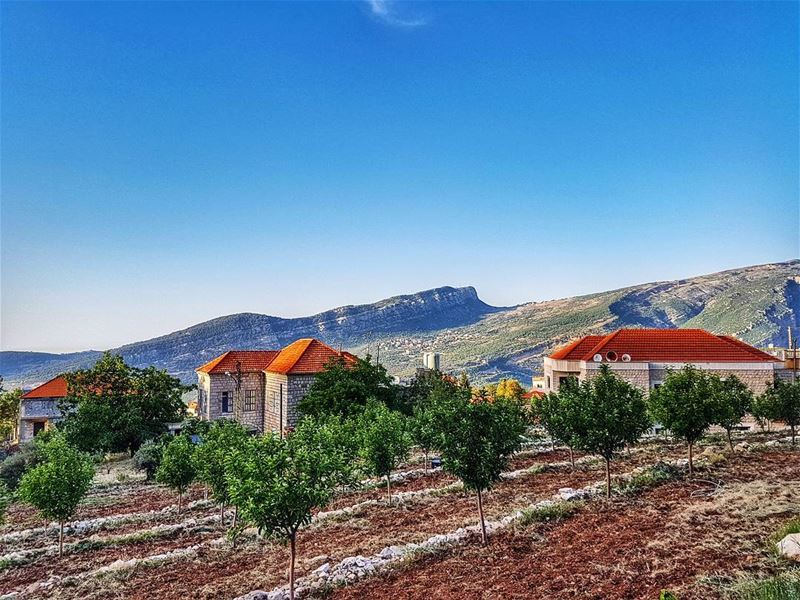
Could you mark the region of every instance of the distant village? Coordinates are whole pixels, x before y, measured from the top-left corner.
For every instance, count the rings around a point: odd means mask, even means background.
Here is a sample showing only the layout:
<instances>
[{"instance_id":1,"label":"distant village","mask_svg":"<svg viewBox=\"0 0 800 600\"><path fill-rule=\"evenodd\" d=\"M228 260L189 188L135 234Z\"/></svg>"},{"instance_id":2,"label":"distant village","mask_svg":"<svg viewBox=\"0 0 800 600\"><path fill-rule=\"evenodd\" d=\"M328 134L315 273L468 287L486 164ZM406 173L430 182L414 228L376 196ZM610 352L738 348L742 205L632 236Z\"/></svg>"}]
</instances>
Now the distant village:
<instances>
[{"instance_id":1,"label":"distant village","mask_svg":"<svg viewBox=\"0 0 800 600\"><path fill-rule=\"evenodd\" d=\"M756 348L732 336L718 335L699 329L621 329L605 335L589 335L576 339L543 358L543 376L532 377L530 389L522 396L527 399L555 392L572 376L581 381L594 377L605 364L618 376L646 393L662 384L668 372L688 365L725 377L734 375L749 387L754 394L761 394L775 378L791 381L797 377L798 353L796 348ZM347 352L335 349L316 339L298 339L280 350L230 350L197 368L197 399L189 403L189 413L203 420L235 419L254 432L277 432L292 429L300 418L299 404L320 372L334 359L342 360L346 364L355 362L357 357ZM64 376L58 376L24 393L21 399L16 442L24 442L52 427L63 417L58 405L67 395L67 382ZM444 370L439 352L425 352L419 372ZM756 424L746 419L741 427L750 428Z\"/></svg>"}]
</instances>

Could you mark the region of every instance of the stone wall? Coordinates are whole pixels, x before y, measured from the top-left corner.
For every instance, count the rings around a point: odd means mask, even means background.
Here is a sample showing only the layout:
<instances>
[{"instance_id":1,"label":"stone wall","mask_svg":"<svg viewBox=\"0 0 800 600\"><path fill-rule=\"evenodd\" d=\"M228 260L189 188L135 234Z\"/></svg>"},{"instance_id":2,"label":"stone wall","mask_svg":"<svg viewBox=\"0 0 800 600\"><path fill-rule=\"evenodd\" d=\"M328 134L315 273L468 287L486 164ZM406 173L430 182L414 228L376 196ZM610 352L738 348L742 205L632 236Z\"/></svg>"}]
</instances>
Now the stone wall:
<instances>
[{"instance_id":1,"label":"stone wall","mask_svg":"<svg viewBox=\"0 0 800 600\"><path fill-rule=\"evenodd\" d=\"M284 429L295 427L301 415L298 406L315 379L315 375L284 375L273 373L266 373L266 389L264 423L264 431L280 431L281 425ZM280 423L281 414L283 418L283 424Z\"/></svg>"},{"instance_id":2,"label":"stone wall","mask_svg":"<svg viewBox=\"0 0 800 600\"><path fill-rule=\"evenodd\" d=\"M34 438L34 422L45 422L45 429L49 429L58 421L62 418L62 413L58 406L58 400L53 398L45 398L41 399L27 399L21 401L18 428L19 442L26 442Z\"/></svg>"},{"instance_id":3,"label":"stone wall","mask_svg":"<svg viewBox=\"0 0 800 600\"><path fill-rule=\"evenodd\" d=\"M224 374L212 374L199 378L199 387L203 393L201 418L212 421L221 418L234 418L234 403L238 402L241 410L240 422L247 427L263 433L264 415L264 400L265 380L263 372L250 372L242 374L240 397L236 397L236 387L233 379ZM250 411L244 410L248 390L254 391L256 399L255 410ZM223 392L228 392L230 399L228 412L222 413L222 400Z\"/></svg>"}]
</instances>

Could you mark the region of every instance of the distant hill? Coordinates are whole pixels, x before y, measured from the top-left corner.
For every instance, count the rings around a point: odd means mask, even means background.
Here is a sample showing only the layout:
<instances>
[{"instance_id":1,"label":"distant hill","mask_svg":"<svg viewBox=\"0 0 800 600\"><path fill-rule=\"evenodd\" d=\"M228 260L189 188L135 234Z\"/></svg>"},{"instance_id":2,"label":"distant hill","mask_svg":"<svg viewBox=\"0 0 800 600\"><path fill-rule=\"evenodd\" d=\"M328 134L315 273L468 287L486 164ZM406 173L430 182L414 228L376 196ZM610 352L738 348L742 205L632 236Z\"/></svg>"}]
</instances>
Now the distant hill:
<instances>
[{"instance_id":1,"label":"distant hill","mask_svg":"<svg viewBox=\"0 0 800 600\"><path fill-rule=\"evenodd\" d=\"M230 348L272 349L286 344L300 337L316 337L331 345L362 354L380 352L380 359L394 375L410 375L421 362L421 353L430 350L441 352L444 369L455 372L466 371L474 381L489 381L512 375L526 381L541 368L541 357L554 347L579 335L608 331L621 327L701 327L716 333L735 335L758 346L786 344L788 325L800 329L800 260L748 267L683 280L643 284L622 289L565 299L530 303L514 307L493 307L481 301L474 288L443 287L414 294L394 297L372 304L337 308L313 316L289 319L250 313L223 316L167 335L113 349L136 366L157 365L189 382L195 382L194 368ZM95 350L64 355L27 352L0 352L0 372L9 384L34 384L63 371L90 365L100 356Z\"/></svg>"}]
</instances>

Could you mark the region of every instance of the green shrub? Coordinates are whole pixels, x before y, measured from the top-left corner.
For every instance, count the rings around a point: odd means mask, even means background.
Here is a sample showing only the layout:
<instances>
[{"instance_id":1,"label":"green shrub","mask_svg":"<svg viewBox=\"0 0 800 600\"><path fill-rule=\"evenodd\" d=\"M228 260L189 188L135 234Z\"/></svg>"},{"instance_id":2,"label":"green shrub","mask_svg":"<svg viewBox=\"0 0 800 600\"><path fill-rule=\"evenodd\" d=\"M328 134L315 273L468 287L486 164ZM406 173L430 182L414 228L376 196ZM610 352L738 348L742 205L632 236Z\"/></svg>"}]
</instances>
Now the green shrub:
<instances>
[{"instance_id":1,"label":"green shrub","mask_svg":"<svg viewBox=\"0 0 800 600\"><path fill-rule=\"evenodd\" d=\"M539 522L560 522L572 516L583 504L579 502L556 502L556 503L545 505L523 510L522 515L518 522L519 526L525 526Z\"/></svg>"},{"instance_id":2,"label":"green shrub","mask_svg":"<svg viewBox=\"0 0 800 600\"><path fill-rule=\"evenodd\" d=\"M765 579L746 581L735 586L731 596L737 600L800 600L800 573L796 571L790 571Z\"/></svg>"},{"instance_id":3,"label":"green shrub","mask_svg":"<svg viewBox=\"0 0 800 600\"><path fill-rule=\"evenodd\" d=\"M663 462L659 462L643 471L634 475L629 479L618 484L618 492L621 494L630 494L654 487L662 483L678 478L680 474L680 470L673 466Z\"/></svg>"},{"instance_id":4,"label":"green shrub","mask_svg":"<svg viewBox=\"0 0 800 600\"><path fill-rule=\"evenodd\" d=\"M134 464L135 468L145 472L147 480L150 481L154 479L157 470L161 462L164 446L164 442L160 440L155 440L151 439L144 442L134 455Z\"/></svg>"},{"instance_id":5,"label":"green shrub","mask_svg":"<svg viewBox=\"0 0 800 600\"><path fill-rule=\"evenodd\" d=\"M672 592L668 590L664 589L662 589L659 596L659 600L678 600L678 597Z\"/></svg>"}]
</instances>

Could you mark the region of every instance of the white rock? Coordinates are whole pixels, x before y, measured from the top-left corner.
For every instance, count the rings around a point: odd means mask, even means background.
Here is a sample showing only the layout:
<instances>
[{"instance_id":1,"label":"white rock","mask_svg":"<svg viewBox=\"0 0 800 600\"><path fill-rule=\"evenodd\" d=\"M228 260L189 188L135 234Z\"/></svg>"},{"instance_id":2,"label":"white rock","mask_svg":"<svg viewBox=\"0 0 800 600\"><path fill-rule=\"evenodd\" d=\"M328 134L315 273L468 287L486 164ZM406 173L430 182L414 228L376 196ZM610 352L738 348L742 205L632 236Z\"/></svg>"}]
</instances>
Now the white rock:
<instances>
[{"instance_id":1,"label":"white rock","mask_svg":"<svg viewBox=\"0 0 800 600\"><path fill-rule=\"evenodd\" d=\"M777 548L779 553L787 558L800 562L800 532L786 535L780 542L777 543Z\"/></svg>"}]
</instances>

